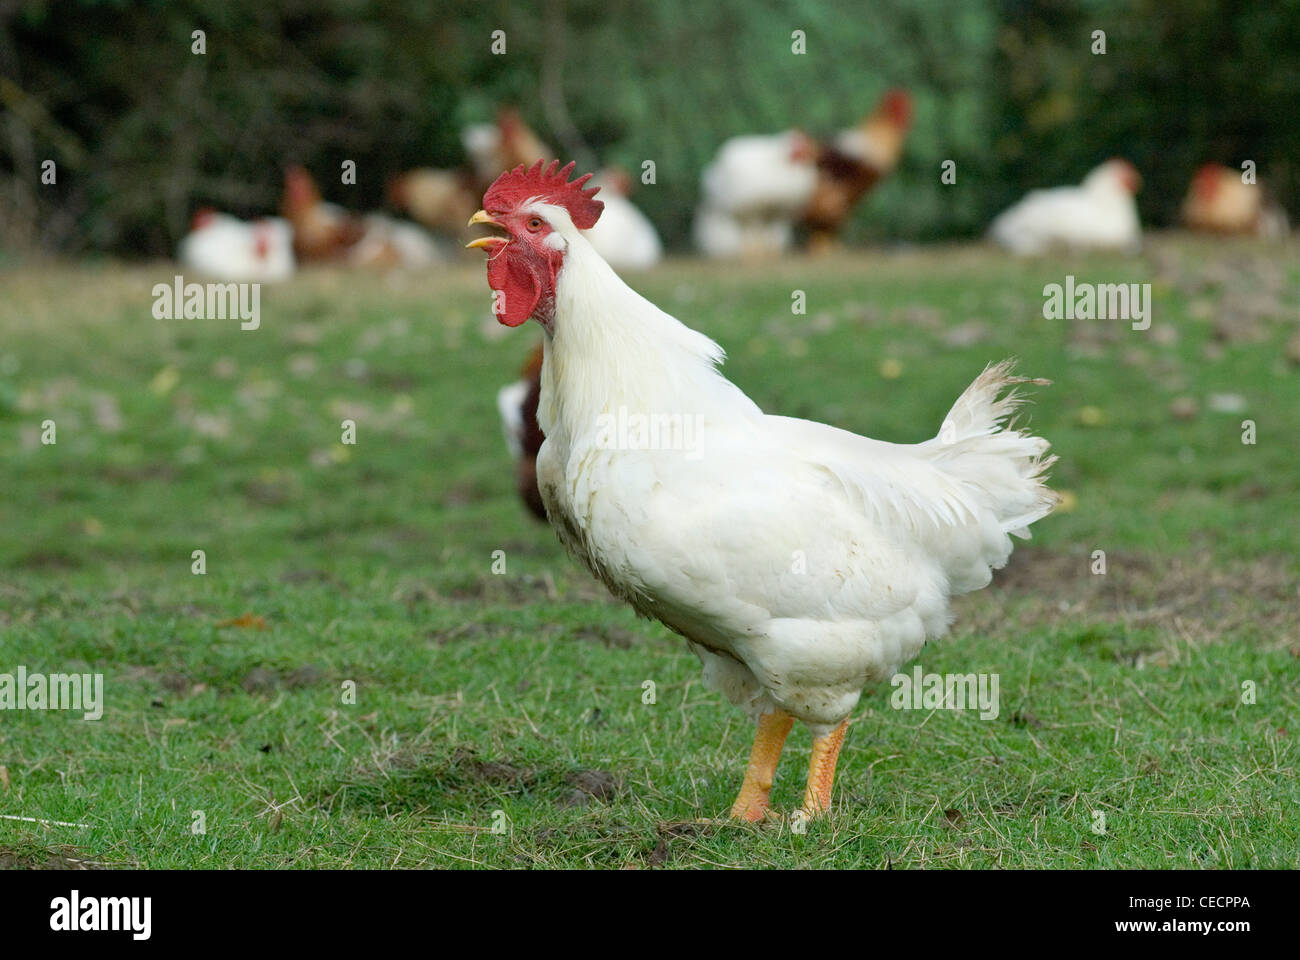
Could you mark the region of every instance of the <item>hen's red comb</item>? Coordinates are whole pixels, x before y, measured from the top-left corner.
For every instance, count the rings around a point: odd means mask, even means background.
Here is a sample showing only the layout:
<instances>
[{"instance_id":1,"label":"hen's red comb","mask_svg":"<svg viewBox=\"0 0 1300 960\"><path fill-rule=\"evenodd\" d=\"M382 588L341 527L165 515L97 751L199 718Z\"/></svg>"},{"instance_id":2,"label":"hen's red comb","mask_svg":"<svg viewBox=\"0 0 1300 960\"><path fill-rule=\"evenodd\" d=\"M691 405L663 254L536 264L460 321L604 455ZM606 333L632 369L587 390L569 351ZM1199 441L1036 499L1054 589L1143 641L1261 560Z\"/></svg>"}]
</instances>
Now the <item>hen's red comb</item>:
<instances>
[{"instance_id":1,"label":"hen's red comb","mask_svg":"<svg viewBox=\"0 0 1300 960\"><path fill-rule=\"evenodd\" d=\"M527 171L522 164L498 177L484 195L484 209L490 213L509 213L528 200L535 199L562 207L567 210L575 226L581 229L589 229L597 222L603 210L604 203L594 198L600 187L582 188L593 175L589 172L569 183L568 178L577 163L572 161L560 170L558 159L543 170L544 160L539 160Z\"/></svg>"},{"instance_id":2,"label":"hen's red comb","mask_svg":"<svg viewBox=\"0 0 1300 960\"><path fill-rule=\"evenodd\" d=\"M1224 169L1215 163L1206 163L1199 168L1193 178L1193 189L1203 197L1211 197L1217 194Z\"/></svg>"},{"instance_id":3,"label":"hen's red comb","mask_svg":"<svg viewBox=\"0 0 1300 960\"><path fill-rule=\"evenodd\" d=\"M881 101L883 109L899 126L910 126L912 115L912 98L906 90L896 88L890 90L883 96Z\"/></svg>"}]
</instances>

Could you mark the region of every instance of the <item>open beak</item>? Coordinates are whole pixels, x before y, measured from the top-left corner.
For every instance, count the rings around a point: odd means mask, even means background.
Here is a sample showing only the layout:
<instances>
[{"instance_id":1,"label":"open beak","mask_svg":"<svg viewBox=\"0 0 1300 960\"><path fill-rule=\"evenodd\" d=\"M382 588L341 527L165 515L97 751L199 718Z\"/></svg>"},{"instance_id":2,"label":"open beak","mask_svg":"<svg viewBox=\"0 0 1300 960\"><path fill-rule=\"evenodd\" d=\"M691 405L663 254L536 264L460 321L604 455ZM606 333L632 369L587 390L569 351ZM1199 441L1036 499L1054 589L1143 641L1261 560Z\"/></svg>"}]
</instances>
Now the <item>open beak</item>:
<instances>
[{"instance_id":1,"label":"open beak","mask_svg":"<svg viewBox=\"0 0 1300 960\"><path fill-rule=\"evenodd\" d=\"M484 236L473 240L466 244L466 248L490 248L497 244L502 244L508 241L498 236ZM467 225L471 226L479 224L485 224L499 227L503 226L484 210L479 210L469 220Z\"/></svg>"}]
</instances>

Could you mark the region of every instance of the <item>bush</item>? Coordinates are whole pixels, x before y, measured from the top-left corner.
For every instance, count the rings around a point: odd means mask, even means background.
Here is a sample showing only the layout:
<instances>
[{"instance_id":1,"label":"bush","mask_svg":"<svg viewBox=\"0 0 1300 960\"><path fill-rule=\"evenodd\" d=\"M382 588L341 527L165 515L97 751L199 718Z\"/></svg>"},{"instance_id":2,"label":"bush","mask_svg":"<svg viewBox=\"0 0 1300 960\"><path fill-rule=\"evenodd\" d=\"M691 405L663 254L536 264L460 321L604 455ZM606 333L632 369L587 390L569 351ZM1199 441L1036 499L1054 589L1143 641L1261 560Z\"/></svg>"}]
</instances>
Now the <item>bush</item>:
<instances>
[{"instance_id":1,"label":"bush","mask_svg":"<svg viewBox=\"0 0 1300 960\"><path fill-rule=\"evenodd\" d=\"M357 210L381 206L385 178L406 167L460 163L459 129L511 102L558 152L587 166L616 163L635 173L654 159L658 182L636 196L671 244L686 244L702 168L726 136L795 127L823 134L858 119L888 86L905 85L916 95L916 123L901 170L865 204L850 229L850 239L929 239L977 233L995 212L1028 188L1075 181L1107 155L1125 154L1147 175L1143 212L1155 223L1171 222L1192 170L1204 160L1256 160L1261 175L1288 200L1298 195L1297 170L1285 158L1300 155L1295 91L1300 89L1300 2L1258 5L1225 0L1060 3L984 0L947 7L922 0L891 0L870 6L738 0L706 5L679 0L634 0L619 7L587 0L530 5L453 0L440 4L323 0L267 5L249 0L210 3L57 1L21 3L0 21L0 209L5 247L155 256L171 252L196 208L210 205L247 217L276 209L283 166L301 161L319 177L327 197ZM348 158L358 165L357 185L343 187L336 173ZM940 163L957 161L958 187L939 184ZM1092 29L1107 30L1106 56L1088 51ZM56 161L57 183L40 184L41 162ZM791 32L806 31L807 54L791 54ZM491 54L492 31L505 30L507 53ZM190 52L196 29L206 32L206 55Z\"/></svg>"}]
</instances>

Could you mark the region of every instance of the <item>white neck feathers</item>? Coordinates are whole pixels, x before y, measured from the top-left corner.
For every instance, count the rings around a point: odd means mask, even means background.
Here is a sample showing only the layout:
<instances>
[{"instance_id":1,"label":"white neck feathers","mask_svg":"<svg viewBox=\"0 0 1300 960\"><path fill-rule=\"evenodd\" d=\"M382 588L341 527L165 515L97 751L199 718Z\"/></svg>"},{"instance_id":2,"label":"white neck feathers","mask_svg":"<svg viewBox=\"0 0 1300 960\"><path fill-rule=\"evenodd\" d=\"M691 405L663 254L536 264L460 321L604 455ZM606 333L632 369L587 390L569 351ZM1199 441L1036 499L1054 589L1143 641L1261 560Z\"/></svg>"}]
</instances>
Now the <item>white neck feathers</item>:
<instances>
[{"instance_id":1,"label":"white neck feathers","mask_svg":"<svg viewBox=\"0 0 1300 960\"><path fill-rule=\"evenodd\" d=\"M557 281L553 332L546 343L538 418L545 435L562 435L570 444L593 430L600 415L617 413L621 406L631 413L703 415L726 408L733 414L762 415L750 400L715 369L725 355L719 345L658 308L625 284L576 229L566 225L560 231L568 245Z\"/></svg>"}]
</instances>

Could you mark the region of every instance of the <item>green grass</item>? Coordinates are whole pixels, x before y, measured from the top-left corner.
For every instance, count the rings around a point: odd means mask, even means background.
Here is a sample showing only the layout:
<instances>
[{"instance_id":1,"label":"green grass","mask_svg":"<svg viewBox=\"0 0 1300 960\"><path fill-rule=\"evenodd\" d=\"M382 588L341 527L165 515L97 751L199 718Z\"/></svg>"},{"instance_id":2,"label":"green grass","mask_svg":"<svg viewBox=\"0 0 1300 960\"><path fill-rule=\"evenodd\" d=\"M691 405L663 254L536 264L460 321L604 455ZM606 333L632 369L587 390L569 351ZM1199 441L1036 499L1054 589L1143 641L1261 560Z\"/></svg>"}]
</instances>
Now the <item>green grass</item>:
<instances>
[{"instance_id":1,"label":"green grass","mask_svg":"<svg viewBox=\"0 0 1300 960\"><path fill-rule=\"evenodd\" d=\"M1056 381L1037 393L1031 421L1060 454L1053 485L1072 494L1072 508L1041 523L989 590L957 602L953 635L922 653L925 671L999 674L1001 715L893 710L887 685L863 695L840 763L834 816L799 834L786 820L745 828L722 819L739 784L752 730L742 714L700 685L698 664L677 638L612 601L517 504L493 400L539 335L533 326L508 333L492 323L480 264L419 278L311 273L263 292L261 330L241 333L235 321L154 321L149 290L175 270L92 265L30 269L5 276L0 322L0 671L103 672L108 706L98 723L57 712L0 712L0 814L48 822L0 819L0 866L105 864L156 867L599 866L1074 867L1299 866L1300 615L1297 611L1300 371L1286 356L1300 313L1297 250L1158 237L1144 256L1016 263L978 247L849 255L747 267L678 262L632 282L649 297L728 347L727 373L765 408L904 442L932 436L949 404L989 360L1017 354L1025 372ZM1069 274L1097 282L1152 282L1154 326L1042 320L1042 287ZM809 739L801 728L791 737L772 798L778 812L798 807ZM265 619L265 630L219 625L248 611ZM1217 412L1216 393L1239 396L1242 412ZM357 421L357 445L339 444L343 418ZM790 314L792 290L807 292L807 316ZM57 445L39 443L43 420L56 421ZM1106 575L1089 572L1093 550L1107 553ZM206 550L206 575L190 573L194 549ZM1258 443L1240 442L1245 418L1257 422ZM494 550L506 551L506 575L490 572ZM656 684L657 703L642 704L643 682Z\"/></svg>"}]
</instances>

